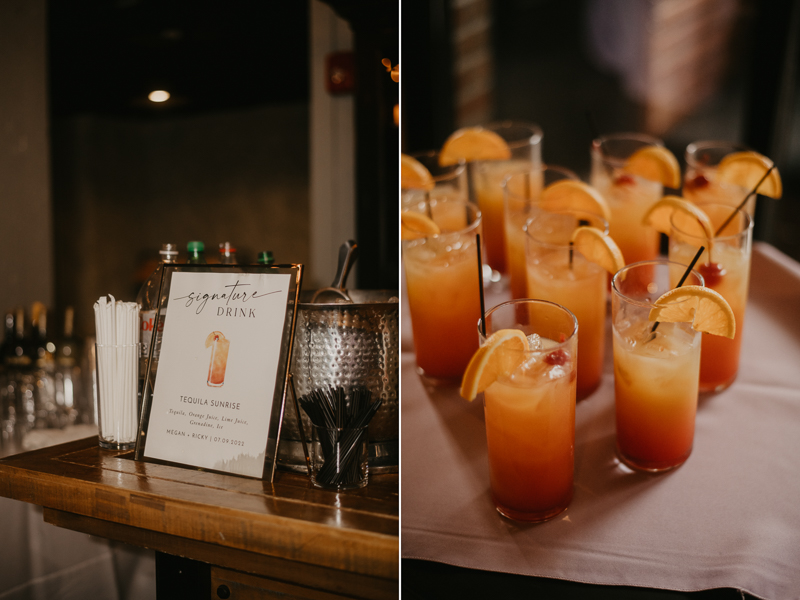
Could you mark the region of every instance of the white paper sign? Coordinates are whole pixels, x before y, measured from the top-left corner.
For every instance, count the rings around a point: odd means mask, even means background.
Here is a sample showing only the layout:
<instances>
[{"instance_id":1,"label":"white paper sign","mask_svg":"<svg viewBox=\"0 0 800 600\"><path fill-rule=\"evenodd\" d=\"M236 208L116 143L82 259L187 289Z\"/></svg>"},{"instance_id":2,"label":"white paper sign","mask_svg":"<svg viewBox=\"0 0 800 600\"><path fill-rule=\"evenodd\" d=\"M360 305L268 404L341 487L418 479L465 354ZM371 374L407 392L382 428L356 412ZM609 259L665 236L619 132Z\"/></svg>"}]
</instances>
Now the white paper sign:
<instances>
[{"instance_id":1,"label":"white paper sign","mask_svg":"<svg viewBox=\"0 0 800 600\"><path fill-rule=\"evenodd\" d=\"M256 477L262 476L266 450L291 278L289 274L202 272L175 272L172 276L157 374L153 391L144 457Z\"/></svg>"}]
</instances>

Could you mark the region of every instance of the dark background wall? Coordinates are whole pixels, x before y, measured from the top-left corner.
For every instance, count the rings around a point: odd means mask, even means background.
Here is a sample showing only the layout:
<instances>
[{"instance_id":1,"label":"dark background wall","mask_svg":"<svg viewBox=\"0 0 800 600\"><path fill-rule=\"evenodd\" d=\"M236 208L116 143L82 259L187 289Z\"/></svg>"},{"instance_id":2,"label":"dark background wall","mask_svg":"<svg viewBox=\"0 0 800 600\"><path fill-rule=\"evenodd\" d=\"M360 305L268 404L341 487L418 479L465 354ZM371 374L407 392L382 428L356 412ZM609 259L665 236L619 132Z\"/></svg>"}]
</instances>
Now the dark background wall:
<instances>
[{"instance_id":1,"label":"dark background wall","mask_svg":"<svg viewBox=\"0 0 800 600\"><path fill-rule=\"evenodd\" d=\"M588 178L590 142L595 132L645 131L661 138L682 164L686 144L698 140L718 139L744 143L775 160L784 181L784 199L759 198L754 237L771 243L794 258L800 258L800 132L800 3L795 0L654 0L646 2L626 0L407 0L404 4L403 37L403 150L410 153L439 147L456 128L497 120L510 119L537 123L543 128L543 160L570 168L584 178Z\"/></svg>"},{"instance_id":2,"label":"dark background wall","mask_svg":"<svg viewBox=\"0 0 800 600\"><path fill-rule=\"evenodd\" d=\"M55 228L56 305L76 307L79 332L91 336L94 327L91 307L100 295L111 294L120 299L133 301L140 286L154 266L162 242L177 243L185 260L187 241L203 240L210 261L217 258L219 242L230 241L236 246L239 260L254 263L260 250L272 250L279 262L308 263L308 109L305 102L176 116L168 119L145 120L111 116L80 116L57 119L53 128L53 213Z\"/></svg>"}]
</instances>

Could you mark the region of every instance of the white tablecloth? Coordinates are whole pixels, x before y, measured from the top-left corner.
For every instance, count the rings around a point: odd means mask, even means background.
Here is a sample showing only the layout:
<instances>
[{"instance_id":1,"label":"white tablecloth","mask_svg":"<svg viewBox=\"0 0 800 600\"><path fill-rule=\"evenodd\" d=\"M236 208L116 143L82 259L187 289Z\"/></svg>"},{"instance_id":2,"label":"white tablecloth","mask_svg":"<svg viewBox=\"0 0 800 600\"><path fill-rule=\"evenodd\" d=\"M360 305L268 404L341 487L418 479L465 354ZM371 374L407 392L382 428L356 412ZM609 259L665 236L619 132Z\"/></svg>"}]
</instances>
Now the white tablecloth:
<instances>
[{"instance_id":1,"label":"white tablecloth","mask_svg":"<svg viewBox=\"0 0 800 600\"><path fill-rule=\"evenodd\" d=\"M741 368L736 382L724 392L700 400L693 453L683 466L666 474L648 475L621 469L615 458L613 388L610 337L603 382L599 390L576 407L575 497L566 512L545 524L523 525L498 516L490 499L482 400L470 404L460 398L455 388L425 389L415 371L410 338L404 337L402 368L402 466L402 556L476 569L610 585L623 585L689 591L726 587L739 589L766 599L800 598L800 265L767 244L754 245L750 298L745 320ZM407 317L403 322L404 335L410 328ZM487 306L499 299L490 297Z\"/></svg>"}]
</instances>

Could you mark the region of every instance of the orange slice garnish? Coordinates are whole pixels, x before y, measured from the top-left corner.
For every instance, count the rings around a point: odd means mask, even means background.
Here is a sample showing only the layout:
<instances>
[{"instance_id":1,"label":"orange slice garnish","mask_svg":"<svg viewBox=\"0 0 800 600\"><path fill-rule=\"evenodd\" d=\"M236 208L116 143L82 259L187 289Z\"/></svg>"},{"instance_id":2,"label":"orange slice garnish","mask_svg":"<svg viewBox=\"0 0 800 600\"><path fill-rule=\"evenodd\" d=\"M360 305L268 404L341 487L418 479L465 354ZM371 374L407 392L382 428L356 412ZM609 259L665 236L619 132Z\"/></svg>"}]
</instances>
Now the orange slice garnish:
<instances>
[{"instance_id":1,"label":"orange slice garnish","mask_svg":"<svg viewBox=\"0 0 800 600\"><path fill-rule=\"evenodd\" d=\"M424 165L416 159L408 155L401 153L401 189L409 189L432 190L435 184L432 175Z\"/></svg>"},{"instance_id":2,"label":"orange slice garnish","mask_svg":"<svg viewBox=\"0 0 800 600\"><path fill-rule=\"evenodd\" d=\"M490 130L479 127L471 127L461 129L453 133L445 142L439 154L439 162L442 167L457 164L461 159L469 162L477 160L506 160L511 158L510 148L504 139L498 134Z\"/></svg>"},{"instance_id":3,"label":"orange slice garnish","mask_svg":"<svg viewBox=\"0 0 800 600\"><path fill-rule=\"evenodd\" d=\"M644 146L633 153L626 162L624 169L627 173L639 176L647 180L656 181L669 188L680 188L681 176L680 166L675 156L666 147L649 145Z\"/></svg>"},{"instance_id":4,"label":"orange slice garnish","mask_svg":"<svg viewBox=\"0 0 800 600\"><path fill-rule=\"evenodd\" d=\"M624 258L618 246L609 235L593 227L587 226L582 226L575 229L572 235L571 240L577 250L588 260L599 265L613 275L625 266Z\"/></svg>"},{"instance_id":5,"label":"orange slice garnish","mask_svg":"<svg viewBox=\"0 0 800 600\"><path fill-rule=\"evenodd\" d=\"M721 182L733 184L749 190L753 189L769 168L773 166L773 162L768 158L758 153L751 151L742 151L726 155L720 162L717 168L718 177ZM759 186L757 193L776 199L782 197L782 180L776 167Z\"/></svg>"},{"instance_id":6,"label":"orange slice garnish","mask_svg":"<svg viewBox=\"0 0 800 600\"><path fill-rule=\"evenodd\" d=\"M431 219L422 213L414 211L405 211L401 213L401 240L410 240L417 239L440 234L440 227Z\"/></svg>"},{"instance_id":7,"label":"orange slice garnish","mask_svg":"<svg viewBox=\"0 0 800 600\"><path fill-rule=\"evenodd\" d=\"M209 349L215 340L216 339L225 339L225 335L218 331L212 331L207 337L205 341L205 347Z\"/></svg>"},{"instance_id":8,"label":"orange slice garnish","mask_svg":"<svg viewBox=\"0 0 800 600\"><path fill-rule=\"evenodd\" d=\"M476 352L471 359L462 378L460 393L463 398L472 401L478 394L486 389L500 377L509 375L525 360L525 352L530 348L526 335L519 329L503 329L492 334Z\"/></svg>"},{"instance_id":9,"label":"orange slice garnish","mask_svg":"<svg viewBox=\"0 0 800 600\"><path fill-rule=\"evenodd\" d=\"M650 207L643 217L643 224L650 226L662 233L669 235L673 216L676 212L681 215L680 226L685 233L698 237L704 237L708 240L712 240L714 236L713 226L708 216L697 205L677 196L668 195L663 197Z\"/></svg>"},{"instance_id":10,"label":"orange slice garnish","mask_svg":"<svg viewBox=\"0 0 800 600\"><path fill-rule=\"evenodd\" d=\"M650 321L673 322L690 322L696 331L722 336L732 339L735 335L736 329L735 317L731 308L726 300L717 292L707 287L692 285L688 285L673 289L660 296L651 310L649 316Z\"/></svg>"},{"instance_id":11,"label":"orange slice garnish","mask_svg":"<svg viewBox=\"0 0 800 600\"><path fill-rule=\"evenodd\" d=\"M601 216L609 223L611 219L611 212L606 201L598 191L584 182L574 180L564 179L550 184L542 191L540 203L545 210L558 211L582 211Z\"/></svg>"}]
</instances>

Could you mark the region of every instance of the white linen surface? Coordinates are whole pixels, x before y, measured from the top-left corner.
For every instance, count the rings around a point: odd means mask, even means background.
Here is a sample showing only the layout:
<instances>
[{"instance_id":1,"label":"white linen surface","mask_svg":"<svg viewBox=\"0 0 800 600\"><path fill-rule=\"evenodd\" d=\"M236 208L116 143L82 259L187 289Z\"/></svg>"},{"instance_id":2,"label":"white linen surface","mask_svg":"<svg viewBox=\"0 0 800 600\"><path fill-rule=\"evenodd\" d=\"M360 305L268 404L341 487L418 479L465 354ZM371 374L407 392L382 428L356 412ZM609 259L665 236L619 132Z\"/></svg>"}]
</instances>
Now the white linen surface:
<instances>
[{"instance_id":1,"label":"white linen surface","mask_svg":"<svg viewBox=\"0 0 800 600\"><path fill-rule=\"evenodd\" d=\"M588 399L578 403L576 418L575 494L569 509L551 521L535 525L519 524L497 515L490 497L483 410L480 398L471 404L461 399L455 387L426 389L415 372L407 304L405 309L401 391L402 466L401 471L402 556L440 562L462 567L610 585L623 585L691 591L722 587L736 588L763 598L800 598L800 265L767 244L756 243L753 252L750 297L744 325L744 342L738 379L726 391L700 400L693 453L683 467L661 475L634 473L620 467L615 458L613 388L610 334L602 386ZM488 297L487 307L504 298Z\"/></svg>"}]
</instances>

